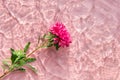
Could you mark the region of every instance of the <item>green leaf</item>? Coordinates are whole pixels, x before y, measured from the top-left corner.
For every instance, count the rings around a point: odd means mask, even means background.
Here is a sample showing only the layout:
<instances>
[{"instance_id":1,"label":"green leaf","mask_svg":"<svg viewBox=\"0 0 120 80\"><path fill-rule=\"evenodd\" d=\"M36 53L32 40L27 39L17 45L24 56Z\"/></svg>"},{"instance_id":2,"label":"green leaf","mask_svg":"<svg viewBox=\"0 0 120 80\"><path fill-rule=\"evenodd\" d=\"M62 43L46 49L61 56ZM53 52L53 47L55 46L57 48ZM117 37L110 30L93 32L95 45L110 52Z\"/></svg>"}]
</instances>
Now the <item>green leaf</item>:
<instances>
[{"instance_id":1,"label":"green leaf","mask_svg":"<svg viewBox=\"0 0 120 80\"><path fill-rule=\"evenodd\" d=\"M17 57L18 56L14 54L14 52L15 50L11 48L10 51L11 49L11 58L12 64L13 64Z\"/></svg>"},{"instance_id":2,"label":"green leaf","mask_svg":"<svg viewBox=\"0 0 120 80\"><path fill-rule=\"evenodd\" d=\"M14 53L16 55L19 57L25 57L25 52L22 50L15 50Z\"/></svg>"},{"instance_id":3,"label":"green leaf","mask_svg":"<svg viewBox=\"0 0 120 80\"><path fill-rule=\"evenodd\" d=\"M25 54L28 50L30 45L30 42L28 42L25 47L24 50Z\"/></svg>"},{"instance_id":4,"label":"green leaf","mask_svg":"<svg viewBox=\"0 0 120 80\"><path fill-rule=\"evenodd\" d=\"M10 49L12 53L15 51L15 50L11 48Z\"/></svg>"},{"instance_id":5,"label":"green leaf","mask_svg":"<svg viewBox=\"0 0 120 80\"><path fill-rule=\"evenodd\" d=\"M44 33L43 38L46 38L46 34L45 35Z\"/></svg>"},{"instance_id":6,"label":"green leaf","mask_svg":"<svg viewBox=\"0 0 120 80\"><path fill-rule=\"evenodd\" d=\"M50 41L47 46L48 47L54 46L53 45Z\"/></svg>"},{"instance_id":7,"label":"green leaf","mask_svg":"<svg viewBox=\"0 0 120 80\"><path fill-rule=\"evenodd\" d=\"M3 65L9 67L10 66L7 61L2 61Z\"/></svg>"},{"instance_id":8,"label":"green leaf","mask_svg":"<svg viewBox=\"0 0 120 80\"><path fill-rule=\"evenodd\" d=\"M18 69L22 67L22 66L26 64L22 62L23 63L14 63L14 64L10 66L10 70Z\"/></svg>"},{"instance_id":9,"label":"green leaf","mask_svg":"<svg viewBox=\"0 0 120 80\"><path fill-rule=\"evenodd\" d=\"M37 73L36 67L35 69L33 66L32 66L28 64L27 65L33 72Z\"/></svg>"},{"instance_id":10,"label":"green leaf","mask_svg":"<svg viewBox=\"0 0 120 80\"><path fill-rule=\"evenodd\" d=\"M18 64L20 66L22 66L26 64L26 61L23 59L21 59Z\"/></svg>"},{"instance_id":11,"label":"green leaf","mask_svg":"<svg viewBox=\"0 0 120 80\"><path fill-rule=\"evenodd\" d=\"M13 66L14 68L18 68L22 66L18 64L14 64Z\"/></svg>"},{"instance_id":12,"label":"green leaf","mask_svg":"<svg viewBox=\"0 0 120 80\"><path fill-rule=\"evenodd\" d=\"M54 38L55 37L57 37L51 33L47 33L49 34L46 34L42 37L49 40L50 40Z\"/></svg>"},{"instance_id":13,"label":"green leaf","mask_svg":"<svg viewBox=\"0 0 120 80\"><path fill-rule=\"evenodd\" d=\"M16 64L15 62L10 68L12 70L16 68L17 70L17 68L21 68L22 66L26 64L27 63L23 60L25 59L23 59L19 60Z\"/></svg>"},{"instance_id":14,"label":"green leaf","mask_svg":"<svg viewBox=\"0 0 120 80\"><path fill-rule=\"evenodd\" d=\"M16 68L20 68L21 66L17 64L15 64L15 63L11 65L9 70L12 71Z\"/></svg>"},{"instance_id":15,"label":"green leaf","mask_svg":"<svg viewBox=\"0 0 120 80\"><path fill-rule=\"evenodd\" d=\"M1 66L4 72L6 69L8 69L6 66L2 65Z\"/></svg>"},{"instance_id":16,"label":"green leaf","mask_svg":"<svg viewBox=\"0 0 120 80\"><path fill-rule=\"evenodd\" d=\"M3 70L8 69L10 68L10 64L6 61L2 61L3 64L2 65Z\"/></svg>"},{"instance_id":17,"label":"green leaf","mask_svg":"<svg viewBox=\"0 0 120 80\"><path fill-rule=\"evenodd\" d=\"M50 39L51 38L50 35L44 35L45 40L46 39Z\"/></svg>"},{"instance_id":18,"label":"green leaf","mask_svg":"<svg viewBox=\"0 0 120 80\"><path fill-rule=\"evenodd\" d=\"M25 69L21 67L22 68L20 68L16 70L25 71Z\"/></svg>"},{"instance_id":19,"label":"green leaf","mask_svg":"<svg viewBox=\"0 0 120 80\"><path fill-rule=\"evenodd\" d=\"M54 45L57 51L59 49L59 45L58 44L54 44Z\"/></svg>"},{"instance_id":20,"label":"green leaf","mask_svg":"<svg viewBox=\"0 0 120 80\"><path fill-rule=\"evenodd\" d=\"M20 62L18 61L20 60L26 57L26 56L23 50L15 50L13 53L13 57L10 58L13 59L14 59L13 62L14 63Z\"/></svg>"},{"instance_id":21,"label":"green leaf","mask_svg":"<svg viewBox=\"0 0 120 80\"><path fill-rule=\"evenodd\" d=\"M30 63L36 61L36 58L28 58L24 61L26 61L26 63Z\"/></svg>"}]
</instances>

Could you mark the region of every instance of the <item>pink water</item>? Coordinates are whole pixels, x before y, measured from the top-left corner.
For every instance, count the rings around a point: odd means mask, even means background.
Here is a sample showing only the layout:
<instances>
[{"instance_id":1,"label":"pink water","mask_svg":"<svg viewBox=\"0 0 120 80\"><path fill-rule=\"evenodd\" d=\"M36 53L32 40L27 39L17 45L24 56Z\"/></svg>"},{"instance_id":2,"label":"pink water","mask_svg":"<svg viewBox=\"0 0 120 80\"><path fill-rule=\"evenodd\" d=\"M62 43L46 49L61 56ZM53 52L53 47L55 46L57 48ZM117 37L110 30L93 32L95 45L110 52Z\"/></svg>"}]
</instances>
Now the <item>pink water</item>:
<instances>
[{"instance_id":1,"label":"pink water","mask_svg":"<svg viewBox=\"0 0 120 80\"><path fill-rule=\"evenodd\" d=\"M33 73L29 68L26 72L22 72L16 71L18 72L11 73L2 80L120 80L120 24L120 0L0 0L0 64L2 64L1 61L6 58L10 57L10 53L9 48L22 49L27 41L32 41L31 50L29 51L33 50L37 43L37 39L39 35L41 36L48 31L49 27L57 21L64 23L66 27L71 34L72 39L72 43L69 48L62 48L58 51L57 51L53 48L40 50L33 55L31 56L37 58L37 62L31 64L37 68L38 72L37 74ZM0 75L3 73L2 69L0 66Z\"/></svg>"}]
</instances>

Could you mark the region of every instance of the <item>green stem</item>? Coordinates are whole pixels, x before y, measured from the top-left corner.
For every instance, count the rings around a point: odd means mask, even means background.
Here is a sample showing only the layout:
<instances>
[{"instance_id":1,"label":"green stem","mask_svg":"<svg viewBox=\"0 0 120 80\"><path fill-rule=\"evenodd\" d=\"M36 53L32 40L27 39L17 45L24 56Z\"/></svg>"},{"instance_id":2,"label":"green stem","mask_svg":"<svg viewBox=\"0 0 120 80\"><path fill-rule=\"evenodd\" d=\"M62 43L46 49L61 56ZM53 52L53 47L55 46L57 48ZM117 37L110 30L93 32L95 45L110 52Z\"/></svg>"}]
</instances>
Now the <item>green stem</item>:
<instances>
[{"instance_id":1,"label":"green stem","mask_svg":"<svg viewBox=\"0 0 120 80\"><path fill-rule=\"evenodd\" d=\"M27 57L28 57L38 50L38 49L42 48L40 47L42 46L35 48L31 53L26 56Z\"/></svg>"},{"instance_id":2,"label":"green stem","mask_svg":"<svg viewBox=\"0 0 120 80\"><path fill-rule=\"evenodd\" d=\"M25 57L28 57L38 50L44 46L45 46L46 42L46 40L43 44L37 47L30 53Z\"/></svg>"},{"instance_id":3,"label":"green stem","mask_svg":"<svg viewBox=\"0 0 120 80\"><path fill-rule=\"evenodd\" d=\"M0 76L0 80L1 79L5 76L9 74L11 71L9 70L5 72L4 71L3 75Z\"/></svg>"}]
</instances>

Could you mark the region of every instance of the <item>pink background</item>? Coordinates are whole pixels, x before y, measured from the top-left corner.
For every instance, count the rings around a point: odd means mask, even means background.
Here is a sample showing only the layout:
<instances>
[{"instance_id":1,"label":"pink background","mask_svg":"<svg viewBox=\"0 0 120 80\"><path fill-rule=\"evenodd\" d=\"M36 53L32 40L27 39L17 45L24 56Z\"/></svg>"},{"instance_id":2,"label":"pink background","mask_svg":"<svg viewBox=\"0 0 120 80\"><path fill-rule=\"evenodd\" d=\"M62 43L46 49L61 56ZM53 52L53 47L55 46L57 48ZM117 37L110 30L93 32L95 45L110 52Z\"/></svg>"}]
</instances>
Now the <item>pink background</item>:
<instances>
[{"instance_id":1,"label":"pink background","mask_svg":"<svg viewBox=\"0 0 120 80\"><path fill-rule=\"evenodd\" d=\"M16 71L18 72L11 73L2 80L120 80L120 44L120 0L0 0L0 64L2 64L1 61L6 58L10 57L10 48L21 49L22 49L27 42L31 40L32 44L29 51L33 50L36 45L38 36L40 35L41 36L48 31L49 27L57 21L63 22L70 33L72 38L72 43L69 48L62 48L58 51L57 52L54 48L44 49L40 50L31 56L37 58L37 62L31 64L38 69L38 74L34 73L30 70L28 68L26 72L22 72ZM3 73L2 69L0 66L0 75Z\"/></svg>"}]
</instances>

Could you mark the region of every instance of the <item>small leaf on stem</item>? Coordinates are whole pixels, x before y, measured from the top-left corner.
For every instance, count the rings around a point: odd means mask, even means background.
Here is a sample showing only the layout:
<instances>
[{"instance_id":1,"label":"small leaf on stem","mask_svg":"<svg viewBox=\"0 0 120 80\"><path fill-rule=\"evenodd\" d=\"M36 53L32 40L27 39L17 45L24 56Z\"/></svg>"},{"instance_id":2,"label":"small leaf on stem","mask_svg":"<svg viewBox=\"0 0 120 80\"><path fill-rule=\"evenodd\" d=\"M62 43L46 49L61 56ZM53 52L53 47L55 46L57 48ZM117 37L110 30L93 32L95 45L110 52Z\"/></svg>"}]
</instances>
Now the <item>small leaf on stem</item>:
<instances>
[{"instance_id":1,"label":"small leaf on stem","mask_svg":"<svg viewBox=\"0 0 120 80\"><path fill-rule=\"evenodd\" d=\"M3 65L7 67L9 67L10 66L7 61L2 61Z\"/></svg>"},{"instance_id":2,"label":"small leaf on stem","mask_svg":"<svg viewBox=\"0 0 120 80\"><path fill-rule=\"evenodd\" d=\"M33 72L37 73L37 70L32 66L28 64L27 65Z\"/></svg>"},{"instance_id":3,"label":"small leaf on stem","mask_svg":"<svg viewBox=\"0 0 120 80\"><path fill-rule=\"evenodd\" d=\"M54 44L54 45L57 51L59 49L59 45L58 44Z\"/></svg>"},{"instance_id":4,"label":"small leaf on stem","mask_svg":"<svg viewBox=\"0 0 120 80\"><path fill-rule=\"evenodd\" d=\"M53 43L52 42L48 42L47 47L49 47L53 46Z\"/></svg>"},{"instance_id":5,"label":"small leaf on stem","mask_svg":"<svg viewBox=\"0 0 120 80\"><path fill-rule=\"evenodd\" d=\"M5 70L10 68L10 63L9 65L7 61L2 61L3 64L2 65L3 70L5 71Z\"/></svg>"},{"instance_id":6,"label":"small leaf on stem","mask_svg":"<svg viewBox=\"0 0 120 80\"><path fill-rule=\"evenodd\" d=\"M15 50L11 48L10 51L11 49L11 58L12 64L13 64L15 60L17 57L18 56L14 54L14 52Z\"/></svg>"},{"instance_id":7,"label":"small leaf on stem","mask_svg":"<svg viewBox=\"0 0 120 80\"><path fill-rule=\"evenodd\" d=\"M30 42L28 42L25 47L24 50L25 54L28 50L30 45Z\"/></svg>"},{"instance_id":8,"label":"small leaf on stem","mask_svg":"<svg viewBox=\"0 0 120 80\"><path fill-rule=\"evenodd\" d=\"M26 61L26 63L30 63L36 61L36 58L28 58L24 61Z\"/></svg>"},{"instance_id":9,"label":"small leaf on stem","mask_svg":"<svg viewBox=\"0 0 120 80\"><path fill-rule=\"evenodd\" d=\"M38 47L41 39L39 35L38 37L37 46L35 47Z\"/></svg>"}]
</instances>

